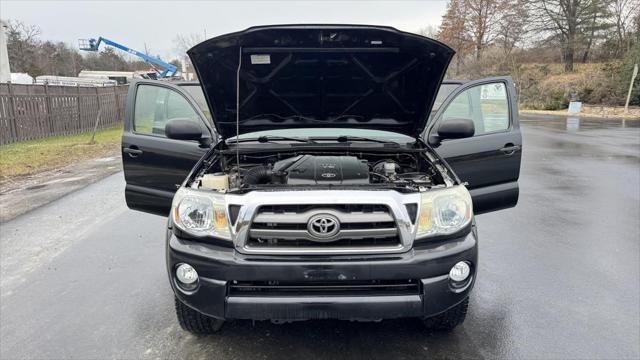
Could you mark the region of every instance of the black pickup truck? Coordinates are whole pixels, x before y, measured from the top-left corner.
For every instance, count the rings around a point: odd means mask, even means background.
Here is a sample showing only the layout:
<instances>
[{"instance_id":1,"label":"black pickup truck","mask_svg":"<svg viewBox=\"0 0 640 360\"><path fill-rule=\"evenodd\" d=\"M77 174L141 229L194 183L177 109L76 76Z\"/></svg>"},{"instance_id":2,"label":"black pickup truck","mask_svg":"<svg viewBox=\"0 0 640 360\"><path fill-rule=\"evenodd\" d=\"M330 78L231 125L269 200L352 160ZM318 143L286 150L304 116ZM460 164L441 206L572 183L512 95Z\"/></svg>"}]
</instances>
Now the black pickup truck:
<instances>
[{"instance_id":1,"label":"black pickup truck","mask_svg":"<svg viewBox=\"0 0 640 360\"><path fill-rule=\"evenodd\" d=\"M463 82L442 81L454 51L440 42L384 26L282 25L256 27L210 39L188 50L200 83L141 80L130 85L122 147L128 207L168 217L166 251L168 277L174 292L177 317L183 329L197 333L215 332L229 319L269 320L279 322L330 318L363 321L419 316L430 328L450 330L464 321L478 268L478 240L474 215L516 206L522 145L514 86L509 77Z\"/></svg>"}]
</instances>

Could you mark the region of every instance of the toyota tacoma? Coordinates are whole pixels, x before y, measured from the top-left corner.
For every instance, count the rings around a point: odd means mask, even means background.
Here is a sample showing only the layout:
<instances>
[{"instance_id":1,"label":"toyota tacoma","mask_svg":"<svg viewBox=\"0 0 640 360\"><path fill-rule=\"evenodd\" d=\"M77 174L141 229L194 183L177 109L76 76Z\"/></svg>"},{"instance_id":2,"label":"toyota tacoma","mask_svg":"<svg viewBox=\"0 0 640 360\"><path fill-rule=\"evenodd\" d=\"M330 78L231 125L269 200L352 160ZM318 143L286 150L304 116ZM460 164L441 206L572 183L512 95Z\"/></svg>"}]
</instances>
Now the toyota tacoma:
<instances>
[{"instance_id":1,"label":"toyota tacoma","mask_svg":"<svg viewBox=\"0 0 640 360\"><path fill-rule=\"evenodd\" d=\"M438 41L383 26L341 25L282 25L256 27L206 40L187 51L200 82L141 80L130 84L122 145L127 205L132 209L169 217L166 232L166 264L180 326L196 334L218 331L226 319L270 320L277 323L313 319L364 321L411 317L421 318L431 329L450 330L464 321L478 268L478 239L474 215L512 207L517 203L522 144L514 86L510 77L498 77L466 82L442 81L455 51Z\"/></svg>"}]
</instances>

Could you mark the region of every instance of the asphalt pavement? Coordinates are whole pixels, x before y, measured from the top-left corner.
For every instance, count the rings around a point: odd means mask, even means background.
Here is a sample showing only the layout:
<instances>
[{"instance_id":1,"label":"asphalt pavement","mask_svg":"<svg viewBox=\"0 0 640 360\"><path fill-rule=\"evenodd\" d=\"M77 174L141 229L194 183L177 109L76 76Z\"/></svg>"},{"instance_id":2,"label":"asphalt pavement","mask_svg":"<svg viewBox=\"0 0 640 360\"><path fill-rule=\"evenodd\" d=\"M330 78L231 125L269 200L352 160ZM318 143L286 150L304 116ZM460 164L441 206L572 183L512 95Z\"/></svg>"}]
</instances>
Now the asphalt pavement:
<instances>
[{"instance_id":1,"label":"asphalt pavement","mask_svg":"<svg viewBox=\"0 0 640 360\"><path fill-rule=\"evenodd\" d=\"M635 121L585 120L529 116L522 123L524 147L518 207L477 217L480 239L479 273L466 323L449 334L427 332L416 319L364 323L336 321L312 321L281 325L264 322L238 321L226 324L220 334L198 338L181 330L174 316L172 293L166 277L164 259L164 218L126 209L121 172L0 225L0 358L213 358L217 359L306 358L380 359L453 358L640 358L640 130Z\"/></svg>"}]
</instances>

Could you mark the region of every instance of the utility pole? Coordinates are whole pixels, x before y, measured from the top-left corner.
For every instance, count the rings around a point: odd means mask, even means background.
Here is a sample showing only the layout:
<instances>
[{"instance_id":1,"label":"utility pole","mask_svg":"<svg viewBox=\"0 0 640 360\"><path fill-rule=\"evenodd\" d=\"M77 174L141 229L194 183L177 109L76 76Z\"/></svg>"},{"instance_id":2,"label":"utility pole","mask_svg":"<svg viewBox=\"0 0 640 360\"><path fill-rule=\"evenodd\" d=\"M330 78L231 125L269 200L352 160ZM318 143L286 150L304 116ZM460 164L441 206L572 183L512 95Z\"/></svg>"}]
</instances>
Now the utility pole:
<instances>
[{"instance_id":1,"label":"utility pole","mask_svg":"<svg viewBox=\"0 0 640 360\"><path fill-rule=\"evenodd\" d=\"M7 41L6 32L8 25L2 20L0 20L0 82L7 83L11 81L11 74L9 61L7 47Z\"/></svg>"},{"instance_id":2,"label":"utility pole","mask_svg":"<svg viewBox=\"0 0 640 360\"><path fill-rule=\"evenodd\" d=\"M638 64L635 64L633 72L631 79L628 93L625 106L625 113L628 113L628 108L632 91L636 76L638 75Z\"/></svg>"}]
</instances>

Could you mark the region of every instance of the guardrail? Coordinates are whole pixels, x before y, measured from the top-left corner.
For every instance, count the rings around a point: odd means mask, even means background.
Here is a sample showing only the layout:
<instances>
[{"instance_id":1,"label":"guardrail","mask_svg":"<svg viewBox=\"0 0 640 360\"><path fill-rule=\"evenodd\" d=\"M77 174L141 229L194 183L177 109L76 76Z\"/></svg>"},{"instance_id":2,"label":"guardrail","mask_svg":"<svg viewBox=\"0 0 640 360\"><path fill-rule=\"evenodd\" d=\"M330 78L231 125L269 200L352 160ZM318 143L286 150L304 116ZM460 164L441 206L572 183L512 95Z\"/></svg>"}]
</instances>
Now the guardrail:
<instances>
[{"instance_id":1,"label":"guardrail","mask_svg":"<svg viewBox=\"0 0 640 360\"><path fill-rule=\"evenodd\" d=\"M125 103L128 86L100 87L82 87L39 85L6 84L0 84L0 144L6 144L15 142L90 131L94 129L98 112L100 112L100 120L97 128L106 128L118 125L124 118Z\"/></svg>"}]
</instances>

